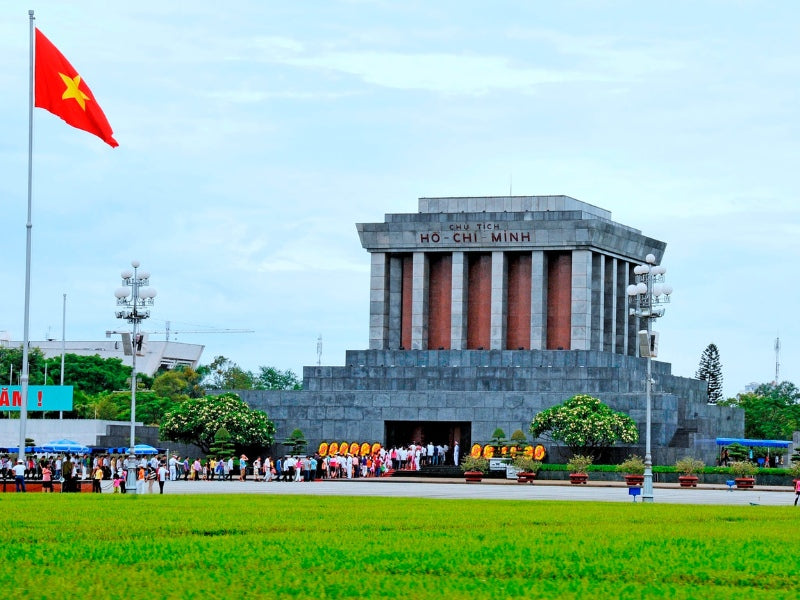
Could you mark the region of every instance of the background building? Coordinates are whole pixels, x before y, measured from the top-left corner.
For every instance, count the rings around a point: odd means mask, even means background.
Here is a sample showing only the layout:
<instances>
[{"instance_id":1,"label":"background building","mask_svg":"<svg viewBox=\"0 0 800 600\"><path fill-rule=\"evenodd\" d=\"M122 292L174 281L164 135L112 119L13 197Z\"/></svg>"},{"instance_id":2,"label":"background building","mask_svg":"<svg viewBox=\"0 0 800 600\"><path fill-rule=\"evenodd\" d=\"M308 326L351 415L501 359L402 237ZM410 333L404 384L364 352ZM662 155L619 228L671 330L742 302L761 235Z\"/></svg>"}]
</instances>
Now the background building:
<instances>
[{"instance_id":1,"label":"background building","mask_svg":"<svg viewBox=\"0 0 800 600\"><path fill-rule=\"evenodd\" d=\"M140 350L137 354L137 371L152 377L161 366L170 369L180 365L189 366L196 369L200 362L204 345L167 341L153 341L145 337ZM88 341L66 341L64 345L66 353L87 356L97 355L104 359L117 358L130 367L133 359L129 351L126 355L125 348L130 349L130 341L125 345L121 338L116 340ZM30 341L30 347L39 348L46 358L60 357L62 353L62 342L58 340L45 340L43 341ZM0 346L11 347L21 347L23 342L0 339Z\"/></svg>"}]
</instances>

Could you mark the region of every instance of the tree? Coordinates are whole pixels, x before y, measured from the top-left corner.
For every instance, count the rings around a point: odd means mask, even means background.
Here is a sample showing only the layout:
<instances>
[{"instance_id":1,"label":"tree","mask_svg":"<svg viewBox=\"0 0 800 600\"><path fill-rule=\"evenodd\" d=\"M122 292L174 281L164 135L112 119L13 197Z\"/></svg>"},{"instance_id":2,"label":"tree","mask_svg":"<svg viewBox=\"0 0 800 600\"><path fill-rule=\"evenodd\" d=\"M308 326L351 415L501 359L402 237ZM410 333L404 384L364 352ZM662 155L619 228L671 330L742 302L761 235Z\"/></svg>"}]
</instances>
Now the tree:
<instances>
[{"instance_id":1,"label":"tree","mask_svg":"<svg viewBox=\"0 0 800 600\"><path fill-rule=\"evenodd\" d=\"M218 390L248 389L253 389L253 373L244 370L237 364L225 357L220 355L215 357L212 362L208 365L198 369L204 377L201 383L208 388Z\"/></svg>"},{"instance_id":2,"label":"tree","mask_svg":"<svg viewBox=\"0 0 800 600\"><path fill-rule=\"evenodd\" d=\"M18 385L18 377L21 375L23 354L21 345L15 348L9 347L4 347L0 348L0 381L7 382L11 385ZM29 380L30 385L41 385L44 381L44 369L45 359L43 354L39 348L32 347L28 354ZM13 381L9 380L13 372Z\"/></svg>"},{"instance_id":3,"label":"tree","mask_svg":"<svg viewBox=\"0 0 800 600\"><path fill-rule=\"evenodd\" d=\"M284 441L283 444L291 449L290 452L293 455L299 455L303 454L308 443L304 436L303 432L299 429L295 428L291 433Z\"/></svg>"},{"instance_id":4,"label":"tree","mask_svg":"<svg viewBox=\"0 0 800 600\"><path fill-rule=\"evenodd\" d=\"M602 449L612 446L615 442L634 443L638 441L638 432L635 422L626 414L614 411L598 399L588 395L575 395L561 404L542 411L532 421L529 429L533 437L541 437L547 434L553 440L563 443L575 454L597 456Z\"/></svg>"},{"instance_id":5,"label":"tree","mask_svg":"<svg viewBox=\"0 0 800 600\"><path fill-rule=\"evenodd\" d=\"M754 392L739 394L736 398L720 401L720 405L738 407L745 410L745 437L753 439L768 439L791 440L794 431L800 429L800 391L793 383L786 381L776 385L771 383L758 386Z\"/></svg>"},{"instance_id":6,"label":"tree","mask_svg":"<svg viewBox=\"0 0 800 600\"><path fill-rule=\"evenodd\" d=\"M254 381L254 389L263 390L298 390L302 389L302 383L294 372L290 370L281 371L273 367L259 366L259 372Z\"/></svg>"},{"instance_id":7,"label":"tree","mask_svg":"<svg viewBox=\"0 0 800 600\"><path fill-rule=\"evenodd\" d=\"M229 457L234 455L235 451L235 446L231 440L231 436L225 427L221 427L214 435L214 440L209 448L209 454L219 458Z\"/></svg>"},{"instance_id":8,"label":"tree","mask_svg":"<svg viewBox=\"0 0 800 600\"><path fill-rule=\"evenodd\" d=\"M493 432L491 439L489 441L488 445L492 447L494 451L494 456L499 457L501 456L502 447L506 446L508 444L508 440L506 439L506 435L502 428L496 428Z\"/></svg>"},{"instance_id":9,"label":"tree","mask_svg":"<svg viewBox=\"0 0 800 600\"><path fill-rule=\"evenodd\" d=\"M203 452L208 453L215 434L222 427L226 428L231 436L231 441L238 447L265 447L271 445L274 440L275 427L264 412L252 409L235 394L226 393L220 395L186 400L168 410L161 422L160 433L162 439L180 441L197 445Z\"/></svg>"},{"instance_id":10,"label":"tree","mask_svg":"<svg viewBox=\"0 0 800 600\"><path fill-rule=\"evenodd\" d=\"M66 385L72 385L76 389L90 395L105 392L130 389L131 367L123 364L122 360L117 358L102 358L98 355L84 356L67 353L64 358L64 380ZM48 358L48 378L56 381L60 381L61 361L60 357ZM152 378L140 372L137 376L137 383L148 388L152 382Z\"/></svg>"},{"instance_id":11,"label":"tree","mask_svg":"<svg viewBox=\"0 0 800 600\"><path fill-rule=\"evenodd\" d=\"M176 402L180 402L188 399L201 397L204 395L204 391L200 385L201 379L201 375L189 366L181 366L158 375L153 382L152 389L158 395Z\"/></svg>"},{"instance_id":12,"label":"tree","mask_svg":"<svg viewBox=\"0 0 800 600\"><path fill-rule=\"evenodd\" d=\"M714 343L710 343L706 348L702 354L697 372L695 378L708 382L708 403L715 404L724 399L722 389L723 379L718 349Z\"/></svg>"},{"instance_id":13,"label":"tree","mask_svg":"<svg viewBox=\"0 0 800 600\"><path fill-rule=\"evenodd\" d=\"M511 433L510 441L511 447L516 447L519 452L522 452L528 446L527 439L524 432L520 428Z\"/></svg>"}]
</instances>

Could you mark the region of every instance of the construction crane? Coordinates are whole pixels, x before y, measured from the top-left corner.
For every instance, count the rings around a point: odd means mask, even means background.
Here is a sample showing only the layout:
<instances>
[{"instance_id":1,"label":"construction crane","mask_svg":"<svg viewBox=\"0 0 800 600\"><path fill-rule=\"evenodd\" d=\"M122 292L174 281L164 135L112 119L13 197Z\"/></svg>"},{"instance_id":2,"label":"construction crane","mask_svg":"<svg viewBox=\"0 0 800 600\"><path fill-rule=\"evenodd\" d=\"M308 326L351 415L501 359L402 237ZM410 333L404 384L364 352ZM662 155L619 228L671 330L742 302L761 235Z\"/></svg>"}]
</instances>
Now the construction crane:
<instances>
[{"instance_id":1,"label":"construction crane","mask_svg":"<svg viewBox=\"0 0 800 600\"><path fill-rule=\"evenodd\" d=\"M170 341L170 335L186 334L193 333L213 334L246 333L254 333L254 330L244 329L231 329L227 328L217 329L185 330L171 330L171 321L165 321L165 331L152 331L147 333L156 334L164 334L166 337L166 341Z\"/></svg>"},{"instance_id":2,"label":"construction crane","mask_svg":"<svg viewBox=\"0 0 800 600\"><path fill-rule=\"evenodd\" d=\"M170 336L172 335L196 333L208 334L249 333L254 333L254 330L244 329L214 329L214 328L194 330L172 330L170 321L165 321L165 331L153 331L141 332L148 335L153 334L161 335L162 334L166 336L166 341L170 341ZM110 337L113 334L126 334L126 331L108 330L106 332L106 337Z\"/></svg>"}]
</instances>

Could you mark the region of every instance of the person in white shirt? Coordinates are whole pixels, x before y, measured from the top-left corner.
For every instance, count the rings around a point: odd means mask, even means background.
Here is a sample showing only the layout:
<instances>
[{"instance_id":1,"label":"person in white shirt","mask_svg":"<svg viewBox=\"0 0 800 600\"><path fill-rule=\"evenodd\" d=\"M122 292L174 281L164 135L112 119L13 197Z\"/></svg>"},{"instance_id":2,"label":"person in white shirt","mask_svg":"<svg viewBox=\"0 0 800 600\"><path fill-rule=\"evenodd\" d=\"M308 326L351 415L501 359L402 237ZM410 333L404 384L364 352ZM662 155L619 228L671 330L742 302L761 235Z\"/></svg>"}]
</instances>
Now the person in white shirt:
<instances>
[{"instance_id":1,"label":"person in white shirt","mask_svg":"<svg viewBox=\"0 0 800 600\"><path fill-rule=\"evenodd\" d=\"M161 463L158 468L157 473L157 479L159 486L160 494L164 494L164 485L168 475L168 471L164 463Z\"/></svg>"},{"instance_id":2,"label":"person in white shirt","mask_svg":"<svg viewBox=\"0 0 800 600\"><path fill-rule=\"evenodd\" d=\"M15 476L15 480L16 492L26 492L25 481L25 474L26 468L22 460L18 459L16 463L12 468Z\"/></svg>"}]
</instances>

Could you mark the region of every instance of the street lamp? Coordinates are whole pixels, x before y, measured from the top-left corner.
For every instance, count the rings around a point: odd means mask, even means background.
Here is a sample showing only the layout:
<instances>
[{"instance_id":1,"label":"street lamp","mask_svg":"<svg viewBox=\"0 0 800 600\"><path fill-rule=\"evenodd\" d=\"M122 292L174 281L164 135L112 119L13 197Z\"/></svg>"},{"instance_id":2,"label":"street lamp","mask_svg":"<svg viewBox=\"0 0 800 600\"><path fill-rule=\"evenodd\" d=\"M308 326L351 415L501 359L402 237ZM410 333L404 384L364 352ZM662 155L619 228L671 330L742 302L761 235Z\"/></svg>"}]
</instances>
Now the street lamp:
<instances>
[{"instance_id":1,"label":"street lamp","mask_svg":"<svg viewBox=\"0 0 800 600\"><path fill-rule=\"evenodd\" d=\"M665 309L660 306L669 302L673 287L663 283L666 270L663 266L655 265L656 259L652 253L645 256L645 264L634 266L634 275L636 283L627 286L627 294L629 298L629 314L645 321L646 329L638 331L639 356L647 359L646 391L646 434L645 467L642 498L643 502L653 502L652 456L651 452L652 358L657 356L657 335L653 331L653 321L664 315Z\"/></svg>"},{"instance_id":2,"label":"street lamp","mask_svg":"<svg viewBox=\"0 0 800 600\"><path fill-rule=\"evenodd\" d=\"M117 300L117 305L120 309L116 311L116 317L123 319L132 324L133 329L130 344L132 359L131 390L130 452L134 453L135 441L135 417L137 378L136 363L137 353L142 350L143 338L139 330L139 323L150 316L149 308L153 306L156 290L148 287L150 274L145 271L139 271L140 261L134 260L131 264L134 271L126 270L121 273L123 287L118 288L115 292Z\"/></svg>"}]
</instances>

